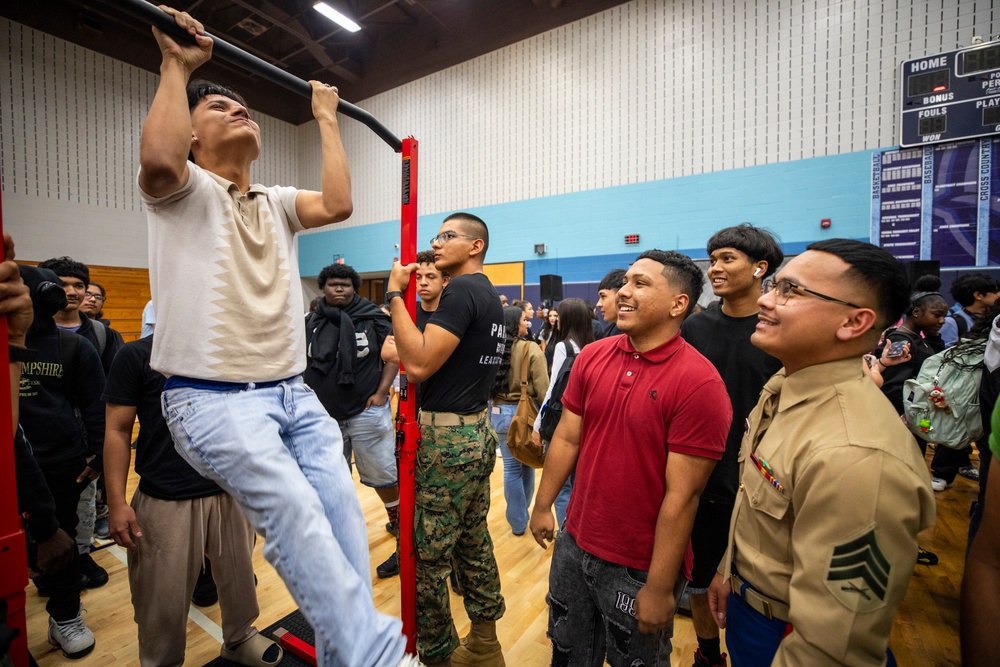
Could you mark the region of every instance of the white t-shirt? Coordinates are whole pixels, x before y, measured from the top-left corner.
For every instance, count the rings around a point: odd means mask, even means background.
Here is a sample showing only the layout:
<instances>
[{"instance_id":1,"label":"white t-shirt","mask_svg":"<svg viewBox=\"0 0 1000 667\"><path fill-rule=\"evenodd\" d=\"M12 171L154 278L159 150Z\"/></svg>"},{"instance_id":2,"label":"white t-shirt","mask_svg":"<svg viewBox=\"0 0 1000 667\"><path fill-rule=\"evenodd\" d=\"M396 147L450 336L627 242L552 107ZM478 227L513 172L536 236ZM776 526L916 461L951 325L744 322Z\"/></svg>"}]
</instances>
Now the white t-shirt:
<instances>
[{"instance_id":1,"label":"white t-shirt","mask_svg":"<svg viewBox=\"0 0 1000 667\"><path fill-rule=\"evenodd\" d=\"M234 184L189 162L189 181L176 192L156 199L140 191L148 219L150 281L157 321L151 367L165 375L234 382L261 382L277 380L300 374L305 369L305 335L301 312L302 295L293 234L303 229L294 209L298 189L287 187L252 185L244 196Z\"/></svg>"}]
</instances>

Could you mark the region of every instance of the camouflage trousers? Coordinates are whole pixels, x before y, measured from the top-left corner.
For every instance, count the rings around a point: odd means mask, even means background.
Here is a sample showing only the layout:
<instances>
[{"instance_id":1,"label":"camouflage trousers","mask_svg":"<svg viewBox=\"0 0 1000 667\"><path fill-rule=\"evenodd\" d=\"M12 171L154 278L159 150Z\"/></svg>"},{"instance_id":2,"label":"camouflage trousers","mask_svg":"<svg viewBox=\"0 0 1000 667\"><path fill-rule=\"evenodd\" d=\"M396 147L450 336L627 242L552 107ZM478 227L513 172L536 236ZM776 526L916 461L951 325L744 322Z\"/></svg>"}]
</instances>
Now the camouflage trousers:
<instances>
[{"instance_id":1,"label":"camouflage trousers","mask_svg":"<svg viewBox=\"0 0 1000 667\"><path fill-rule=\"evenodd\" d=\"M495 465L497 438L489 419L487 411L479 415L472 415L470 423L460 426L421 425L421 444L417 452L415 479L416 495L414 526L416 554L416 609L418 653L424 662L443 662L460 644L452 617L447 581L453 568L464 593L465 610L473 622L495 621L502 617L505 609L492 540L487 527L487 516L490 504L490 475Z\"/></svg>"}]
</instances>

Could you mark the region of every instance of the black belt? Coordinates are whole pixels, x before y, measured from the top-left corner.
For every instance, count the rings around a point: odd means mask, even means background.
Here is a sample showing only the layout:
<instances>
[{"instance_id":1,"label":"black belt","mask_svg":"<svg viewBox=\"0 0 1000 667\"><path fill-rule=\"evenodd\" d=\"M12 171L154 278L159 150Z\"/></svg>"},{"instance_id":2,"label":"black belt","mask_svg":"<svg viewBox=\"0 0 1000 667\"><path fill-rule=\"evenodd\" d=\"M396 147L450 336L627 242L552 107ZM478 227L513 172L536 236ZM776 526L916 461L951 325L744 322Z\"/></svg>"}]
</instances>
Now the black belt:
<instances>
[{"instance_id":1,"label":"black belt","mask_svg":"<svg viewBox=\"0 0 1000 667\"><path fill-rule=\"evenodd\" d=\"M164 390L183 387L214 391L239 391L274 387L293 379L297 376L277 380L258 382L233 382L210 380L177 376L171 376L165 380Z\"/></svg>"}]
</instances>

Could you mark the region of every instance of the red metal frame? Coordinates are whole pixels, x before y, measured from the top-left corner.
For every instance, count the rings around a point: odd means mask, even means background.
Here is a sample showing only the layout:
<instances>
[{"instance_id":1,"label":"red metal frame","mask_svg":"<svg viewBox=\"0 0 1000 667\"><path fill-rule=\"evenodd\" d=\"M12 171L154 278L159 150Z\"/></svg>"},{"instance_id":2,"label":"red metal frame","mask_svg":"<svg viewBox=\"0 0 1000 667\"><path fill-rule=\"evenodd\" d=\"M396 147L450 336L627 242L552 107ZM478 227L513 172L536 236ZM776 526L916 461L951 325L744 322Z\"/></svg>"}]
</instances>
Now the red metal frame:
<instances>
[{"instance_id":1,"label":"red metal frame","mask_svg":"<svg viewBox=\"0 0 1000 667\"><path fill-rule=\"evenodd\" d=\"M414 526L415 492L415 460L420 437L419 425L416 420L416 392L409 390L405 369L401 364L400 373L400 397L397 418L397 451L399 467L400 515L399 538L401 598L401 618L403 622L403 632L407 637L407 652L416 655L415 567ZM417 247L417 182L418 142L412 136L403 139L402 154L402 176L400 261L404 266L416 261ZM412 320L416 321L416 290L411 280L403 294L408 312Z\"/></svg>"},{"instance_id":2,"label":"red metal frame","mask_svg":"<svg viewBox=\"0 0 1000 667\"><path fill-rule=\"evenodd\" d=\"M5 317L0 317L0 366L8 370L8 380L0 383L0 598L5 599L8 606L7 623L11 628L20 629L20 634L11 647L10 655L17 667L25 667L28 663L25 609L25 588L27 584L27 565L25 539L18 510L13 447L13 428L11 408L7 321ZM0 235L2 235L2 197L0 197Z\"/></svg>"},{"instance_id":3,"label":"red metal frame","mask_svg":"<svg viewBox=\"0 0 1000 667\"><path fill-rule=\"evenodd\" d=\"M317 666L317 659L315 647L283 628L279 628L272 633L274 637L278 642L283 650L295 656L310 665Z\"/></svg>"}]
</instances>

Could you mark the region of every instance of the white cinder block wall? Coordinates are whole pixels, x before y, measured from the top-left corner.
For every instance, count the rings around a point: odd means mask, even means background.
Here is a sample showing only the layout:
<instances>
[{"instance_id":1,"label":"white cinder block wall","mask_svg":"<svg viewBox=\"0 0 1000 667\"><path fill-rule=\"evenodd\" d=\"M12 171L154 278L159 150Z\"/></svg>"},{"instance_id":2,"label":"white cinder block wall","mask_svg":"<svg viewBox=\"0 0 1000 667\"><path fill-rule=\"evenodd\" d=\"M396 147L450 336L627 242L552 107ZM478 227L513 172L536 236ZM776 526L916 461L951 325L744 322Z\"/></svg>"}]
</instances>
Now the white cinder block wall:
<instances>
[{"instance_id":1,"label":"white cinder block wall","mask_svg":"<svg viewBox=\"0 0 1000 667\"><path fill-rule=\"evenodd\" d=\"M895 145L896 139L895 84L899 61L971 44L972 36L1000 33L1000 21L993 2L985 0L841 0L637 0L524 41L359 103L400 136L414 134L421 142L420 211L425 214ZM67 252L90 264L146 266L145 227L134 185L141 121L155 89L156 76L0 18L0 158L5 228L15 233L20 256L33 260ZM341 124L352 167L355 213L343 226L358 226L399 217L398 157L370 131L347 118ZM260 115L265 149L254 180L317 187L319 156L315 124L298 127Z\"/></svg>"}]
</instances>

